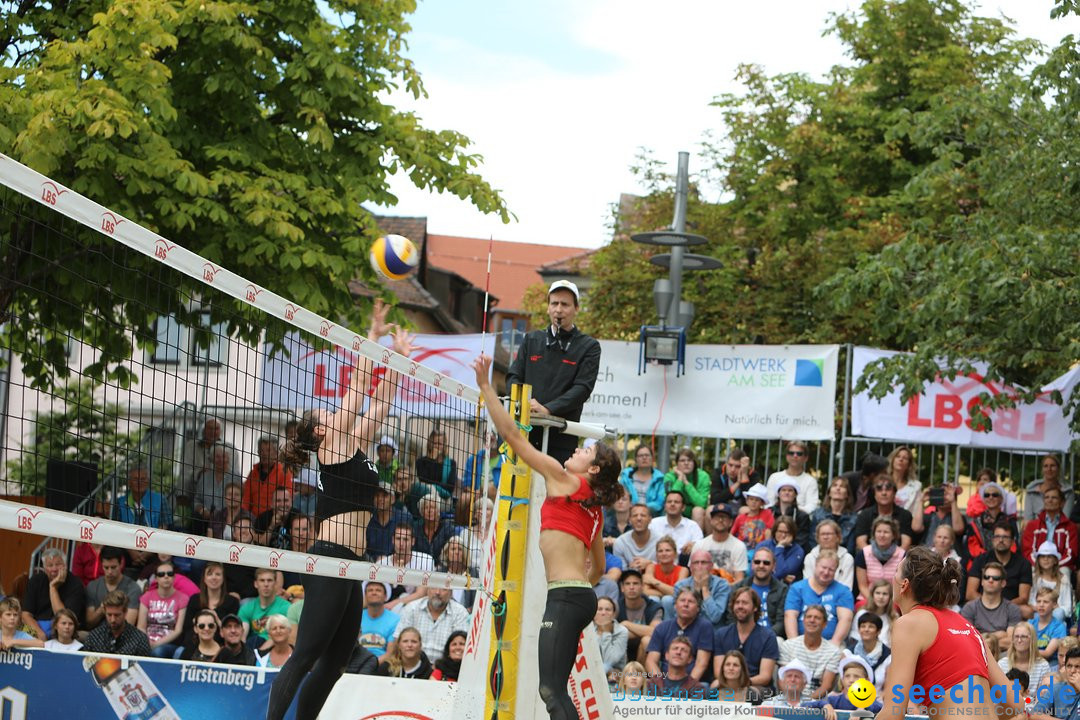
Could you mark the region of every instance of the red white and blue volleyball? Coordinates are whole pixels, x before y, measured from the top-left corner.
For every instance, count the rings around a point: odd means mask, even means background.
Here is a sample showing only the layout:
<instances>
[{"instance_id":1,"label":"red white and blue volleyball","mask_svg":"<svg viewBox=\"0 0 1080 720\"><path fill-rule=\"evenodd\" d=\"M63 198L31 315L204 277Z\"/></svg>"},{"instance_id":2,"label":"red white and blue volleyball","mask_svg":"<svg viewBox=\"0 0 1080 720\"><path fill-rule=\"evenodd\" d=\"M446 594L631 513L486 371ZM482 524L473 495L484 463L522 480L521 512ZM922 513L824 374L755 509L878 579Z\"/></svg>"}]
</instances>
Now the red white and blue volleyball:
<instances>
[{"instance_id":1,"label":"red white and blue volleyball","mask_svg":"<svg viewBox=\"0 0 1080 720\"><path fill-rule=\"evenodd\" d=\"M404 236L393 234L389 234L375 240L370 251L370 263L377 274L390 281L400 281L416 270L419 263L419 251L413 242Z\"/></svg>"}]
</instances>

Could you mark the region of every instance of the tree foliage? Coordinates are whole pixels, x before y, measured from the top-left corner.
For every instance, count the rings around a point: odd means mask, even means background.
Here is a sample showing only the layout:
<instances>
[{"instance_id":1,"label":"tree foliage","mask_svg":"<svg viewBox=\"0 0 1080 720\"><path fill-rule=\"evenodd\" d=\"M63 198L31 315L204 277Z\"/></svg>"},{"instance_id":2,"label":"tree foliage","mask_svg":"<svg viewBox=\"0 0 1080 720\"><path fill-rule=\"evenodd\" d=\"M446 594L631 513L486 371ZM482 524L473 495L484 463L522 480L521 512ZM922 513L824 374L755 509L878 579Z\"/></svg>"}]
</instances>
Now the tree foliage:
<instances>
[{"instance_id":1,"label":"tree foliage","mask_svg":"<svg viewBox=\"0 0 1080 720\"><path fill-rule=\"evenodd\" d=\"M329 0L269 0L257 3L228 0L64 0L52 3L0 1L0 150L176 242L320 313L359 323L346 283L368 275L366 248L377 230L363 203L394 204L387 179L404 171L418 187L453 193L484 211L508 217L502 198L476 173L480 158L468 152L468 140L457 132L429 130L414 114L397 110L387 99L396 90L419 98L424 92L418 71L404 54L414 0ZM23 218L5 219L0 235L0 261L23 281L0 286L0 310L28 325L47 315L58 333L82 327L83 315L77 304L58 306L50 296L50 277L72 272L114 283L118 294L140 295L137 274L109 276L109 265L98 261L111 240L87 238L85 251L73 257L52 246L46 255L34 249L32 228L44 217L40 208L22 204ZM145 298L149 311L130 314L119 306L94 321L105 355L98 369L114 379L125 356L114 327L146 331L157 312L176 304L176 298ZM44 359L43 369L61 369L64 359L54 352ZM250 339L261 329L250 321L236 329Z\"/></svg>"}]
</instances>

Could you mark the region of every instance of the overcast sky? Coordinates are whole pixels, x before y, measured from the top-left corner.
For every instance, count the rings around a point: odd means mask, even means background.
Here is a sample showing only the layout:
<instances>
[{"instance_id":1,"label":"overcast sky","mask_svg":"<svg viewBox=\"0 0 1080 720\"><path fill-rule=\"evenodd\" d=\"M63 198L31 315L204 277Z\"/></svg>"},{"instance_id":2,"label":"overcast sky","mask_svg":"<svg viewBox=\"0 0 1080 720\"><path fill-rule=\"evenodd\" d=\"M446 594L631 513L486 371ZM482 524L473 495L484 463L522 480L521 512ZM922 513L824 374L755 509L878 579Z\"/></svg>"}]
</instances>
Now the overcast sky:
<instances>
[{"instance_id":1,"label":"overcast sky","mask_svg":"<svg viewBox=\"0 0 1080 720\"><path fill-rule=\"evenodd\" d=\"M622 193L642 190L630 169L642 147L672 167L680 149L691 152L691 174L702 169L697 155L705 131L723 134L718 111L708 105L717 94L740 91L733 79L738 63L762 64L770 74L798 71L820 78L832 65L847 62L835 37L822 35L830 13L843 13L859 4L842 0L780 0L774 3L739 0L676 0L664 4L643 0L420 0L406 53L418 66L429 96L415 103L401 99L400 106L415 110L428 128L457 130L468 136L484 159L481 174L502 192L517 221L506 225L454 197L420 192L403 176L392 183L400 202L395 207L375 209L386 214L427 216L430 233L597 248L609 239L610 207ZM980 14L1012 18L1019 34L1053 45L1067 33L1080 33L1077 17L1050 21L1051 0L985 0Z\"/></svg>"}]
</instances>

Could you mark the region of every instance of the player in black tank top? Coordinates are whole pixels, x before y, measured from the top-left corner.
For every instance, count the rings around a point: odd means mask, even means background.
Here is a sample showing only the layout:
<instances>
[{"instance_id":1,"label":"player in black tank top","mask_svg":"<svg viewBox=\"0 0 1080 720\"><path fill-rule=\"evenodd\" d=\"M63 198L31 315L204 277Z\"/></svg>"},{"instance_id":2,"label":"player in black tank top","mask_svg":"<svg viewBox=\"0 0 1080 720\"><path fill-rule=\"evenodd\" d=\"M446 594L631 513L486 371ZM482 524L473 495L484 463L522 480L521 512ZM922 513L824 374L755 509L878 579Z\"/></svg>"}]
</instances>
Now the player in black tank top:
<instances>
[{"instance_id":1,"label":"player in black tank top","mask_svg":"<svg viewBox=\"0 0 1080 720\"><path fill-rule=\"evenodd\" d=\"M378 483L377 470L361 449L372 444L376 430L388 415L398 373L389 370L379 383L365 415L358 415L372 377L373 363L364 357L355 364L349 387L336 413L316 409L306 412L298 430L296 444L286 451L285 462L306 466L311 452L319 454L319 479L315 508L319 534L309 553L358 561L363 553L366 526L373 508L373 495ZM310 574L302 577L305 595L294 651L273 682L267 712L267 720L280 720L288 710L302 680L307 677L297 703L296 720L315 720L348 661L359 634L363 605L361 582ZM375 342L392 329L385 320L389 307L376 300L368 337ZM411 336L399 329L394 330L394 351L406 356L412 354Z\"/></svg>"}]
</instances>

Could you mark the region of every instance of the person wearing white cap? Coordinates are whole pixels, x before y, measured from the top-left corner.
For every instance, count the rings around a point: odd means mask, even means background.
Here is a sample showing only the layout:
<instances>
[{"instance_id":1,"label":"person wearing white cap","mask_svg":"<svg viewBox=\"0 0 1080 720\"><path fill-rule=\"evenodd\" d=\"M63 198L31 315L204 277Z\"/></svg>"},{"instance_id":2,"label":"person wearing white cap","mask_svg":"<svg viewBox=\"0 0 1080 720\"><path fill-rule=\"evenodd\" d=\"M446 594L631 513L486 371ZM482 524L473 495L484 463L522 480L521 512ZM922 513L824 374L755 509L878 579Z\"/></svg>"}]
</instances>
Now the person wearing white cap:
<instances>
[{"instance_id":1,"label":"person wearing white cap","mask_svg":"<svg viewBox=\"0 0 1080 720\"><path fill-rule=\"evenodd\" d=\"M799 707L806 698L806 689L811 680L811 673L808 667L798 659L793 659L781 668L778 672L780 693L769 700L766 705L784 707Z\"/></svg>"},{"instance_id":2,"label":"person wearing white cap","mask_svg":"<svg viewBox=\"0 0 1080 720\"><path fill-rule=\"evenodd\" d=\"M1069 570L1060 566L1060 553L1056 545L1050 541L1046 541L1039 546L1035 553L1035 565L1033 571L1029 605L1036 606L1037 592L1042 589L1051 589L1057 592L1058 597L1057 601L1058 607L1054 609L1053 614L1055 618L1064 621L1072 615L1074 595Z\"/></svg>"},{"instance_id":3,"label":"person wearing white cap","mask_svg":"<svg viewBox=\"0 0 1080 720\"><path fill-rule=\"evenodd\" d=\"M515 384L528 384L532 386L531 408L533 412L549 414L573 421L580 420L583 406L590 396L596 383L601 353L600 344L593 338L581 332L574 323L579 307L579 293L576 284L565 279L551 284L548 293L548 315L551 323L547 329L530 331L521 343L507 373L506 380L507 389ZM577 437L553 431L549 434L547 453L561 464L569 459L577 445ZM542 448L544 428L536 427L530 435L530 442L538 449Z\"/></svg>"},{"instance_id":4,"label":"person wearing white cap","mask_svg":"<svg viewBox=\"0 0 1080 720\"><path fill-rule=\"evenodd\" d=\"M745 543L748 548L752 548L768 539L774 523L774 517L772 511L765 507L769 496L767 489L760 482L746 490L747 511L740 513L734 522L731 531L734 536Z\"/></svg>"},{"instance_id":5,"label":"person wearing white cap","mask_svg":"<svg viewBox=\"0 0 1080 720\"><path fill-rule=\"evenodd\" d=\"M1078 545L1078 527L1063 513L1064 493L1060 487L1052 486L1042 491L1043 508L1034 518L1025 524L1021 538L1022 557L1035 563L1035 551L1046 542L1051 542L1058 550L1060 567L1075 569Z\"/></svg>"},{"instance_id":6,"label":"person wearing white cap","mask_svg":"<svg viewBox=\"0 0 1080 720\"><path fill-rule=\"evenodd\" d=\"M786 456L787 469L770 474L766 484L768 495L768 505L776 504L778 486L782 480L791 480L797 483L799 508L809 515L820 506L818 481L806 471L808 456L808 448L806 444L800 441L793 441L788 443L786 450Z\"/></svg>"},{"instance_id":7,"label":"person wearing white cap","mask_svg":"<svg viewBox=\"0 0 1080 720\"><path fill-rule=\"evenodd\" d=\"M380 482L393 484L394 474L399 466L399 462L396 458L397 444L391 436L387 435L383 435L379 440L376 449L376 460L375 465L378 471Z\"/></svg>"}]
</instances>

